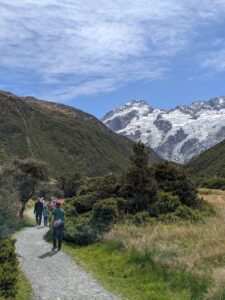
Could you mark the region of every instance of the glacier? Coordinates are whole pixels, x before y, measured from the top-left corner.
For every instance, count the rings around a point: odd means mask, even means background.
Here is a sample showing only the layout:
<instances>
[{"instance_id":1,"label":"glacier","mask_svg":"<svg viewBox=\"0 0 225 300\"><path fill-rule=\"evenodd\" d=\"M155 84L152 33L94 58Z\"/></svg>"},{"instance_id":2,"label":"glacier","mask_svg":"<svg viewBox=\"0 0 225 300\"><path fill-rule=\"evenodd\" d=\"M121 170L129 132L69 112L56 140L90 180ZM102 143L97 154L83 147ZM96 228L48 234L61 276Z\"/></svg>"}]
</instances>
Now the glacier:
<instances>
[{"instance_id":1,"label":"glacier","mask_svg":"<svg viewBox=\"0 0 225 300\"><path fill-rule=\"evenodd\" d=\"M170 110L154 109L144 100L132 100L108 113L102 119L103 123L117 133L126 136L135 141L141 141L147 146L151 147L158 155L164 159L183 164L190 160L190 159L225 139L225 97L218 97L207 101L196 101L189 105L184 105L178 106Z\"/></svg>"}]
</instances>

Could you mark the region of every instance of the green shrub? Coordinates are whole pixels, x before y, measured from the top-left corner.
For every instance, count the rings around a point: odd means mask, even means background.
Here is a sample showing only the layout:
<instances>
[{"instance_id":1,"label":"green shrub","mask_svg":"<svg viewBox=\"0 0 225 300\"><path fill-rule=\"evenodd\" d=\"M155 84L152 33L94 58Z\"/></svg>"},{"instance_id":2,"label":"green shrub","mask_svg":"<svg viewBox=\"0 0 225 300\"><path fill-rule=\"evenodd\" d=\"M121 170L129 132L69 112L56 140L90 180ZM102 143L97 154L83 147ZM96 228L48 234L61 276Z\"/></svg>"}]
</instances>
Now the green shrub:
<instances>
[{"instance_id":1,"label":"green shrub","mask_svg":"<svg viewBox=\"0 0 225 300\"><path fill-rule=\"evenodd\" d=\"M196 204L196 207L195 207L198 212L202 214L202 216L211 216L215 215L215 210L213 206L202 198L201 196L199 199L198 197L198 200Z\"/></svg>"},{"instance_id":2,"label":"green shrub","mask_svg":"<svg viewBox=\"0 0 225 300\"><path fill-rule=\"evenodd\" d=\"M200 181L200 186L206 188L214 189L218 189L225 190L225 178L222 178L215 177L211 178L203 179L201 183Z\"/></svg>"},{"instance_id":3,"label":"green shrub","mask_svg":"<svg viewBox=\"0 0 225 300\"><path fill-rule=\"evenodd\" d=\"M80 173L75 172L74 174L74 172L70 174L69 173L61 175L58 178L58 186L59 190L63 191L65 197L67 198L71 198L77 195L78 190L82 183L82 177Z\"/></svg>"},{"instance_id":4,"label":"green shrub","mask_svg":"<svg viewBox=\"0 0 225 300\"><path fill-rule=\"evenodd\" d=\"M80 214L88 212L92 210L94 205L98 199L97 195L94 193L90 193L88 194L76 197L73 202L74 207L76 210L78 214Z\"/></svg>"},{"instance_id":5,"label":"green shrub","mask_svg":"<svg viewBox=\"0 0 225 300\"><path fill-rule=\"evenodd\" d=\"M0 185L0 240L8 238L15 230L16 227L18 222L18 218L17 214L19 209L19 204L18 200L17 195L13 190L12 192L6 183L5 185L5 189L3 190Z\"/></svg>"},{"instance_id":6,"label":"green shrub","mask_svg":"<svg viewBox=\"0 0 225 300\"><path fill-rule=\"evenodd\" d=\"M94 205L93 209L92 220L91 220L93 225L100 234L109 230L112 224L116 222L119 218L119 213L117 201L118 200L111 198L99 201Z\"/></svg>"},{"instance_id":7,"label":"green shrub","mask_svg":"<svg viewBox=\"0 0 225 300\"><path fill-rule=\"evenodd\" d=\"M194 185L191 180L187 175L182 167L173 164L171 163L166 162L158 164L154 168L155 174L155 178L158 184L159 189L165 192L170 192L174 195L178 196L181 203L188 206L193 207L196 205L196 202L198 198L197 195L197 191Z\"/></svg>"},{"instance_id":8,"label":"green shrub","mask_svg":"<svg viewBox=\"0 0 225 300\"><path fill-rule=\"evenodd\" d=\"M74 219L68 219L65 226L65 231L64 236L65 240L72 242L77 245L87 245L97 241L98 237L97 233L93 227L90 223L90 214L83 214Z\"/></svg>"},{"instance_id":9,"label":"green shrub","mask_svg":"<svg viewBox=\"0 0 225 300\"><path fill-rule=\"evenodd\" d=\"M192 208L182 205L176 209L175 216L176 216L183 219L188 220L196 221L201 220L203 216L202 215L198 210L190 209Z\"/></svg>"},{"instance_id":10,"label":"green shrub","mask_svg":"<svg viewBox=\"0 0 225 300\"><path fill-rule=\"evenodd\" d=\"M17 284L19 272L18 269L18 263L17 258L15 252L15 241L10 239L5 239L7 240L1 240L0 243L0 297L10 298L14 298L17 292Z\"/></svg>"},{"instance_id":11,"label":"green shrub","mask_svg":"<svg viewBox=\"0 0 225 300\"><path fill-rule=\"evenodd\" d=\"M150 215L156 217L160 215L160 214L164 214L174 212L181 203L178 196L174 196L172 193L164 192L159 192L157 196L157 200L153 203L150 209Z\"/></svg>"},{"instance_id":12,"label":"green shrub","mask_svg":"<svg viewBox=\"0 0 225 300\"><path fill-rule=\"evenodd\" d=\"M84 193L94 193L97 195L98 199L104 199L112 197L116 197L118 195L118 191L120 187L119 181L117 176L113 174L110 173L102 177L97 177L90 180L89 181L83 188L82 186L80 192L83 196Z\"/></svg>"},{"instance_id":13,"label":"green shrub","mask_svg":"<svg viewBox=\"0 0 225 300\"><path fill-rule=\"evenodd\" d=\"M44 197L44 199L49 200L50 200L52 196L56 197L57 198L63 198L64 196L64 194L62 190L61 190L56 186L55 182L43 182L45 183L41 183L38 189L37 194L40 197Z\"/></svg>"},{"instance_id":14,"label":"green shrub","mask_svg":"<svg viewBox=\"0 0 225 300\"><path fill-rule=\"evenodd\" d=\"M124 218L124 213L126 206L127 201L122 198L112 198L101 200L96 201L96 195L91 194L87 194L74 198L76 200L66 201L66 206L68 210L67 215L68 216L67 221L65 225L65 235L64 233L65 240L72 242L78 245L87 245L97 241L97 240L101 239L102 235L109 230L113 224L119 220Z\"/></svg>"},{"instance_id":15,"label":"green shrub","mask_svg":"<svg viewBox=\"0 0 225 300\"><path fill-rule=\"evenodd\" d=\"M153 217L152 219L147 211L141 211L143 212L139 212L134 215L132 219L133 223L137 225L139 225L143 224L147 222L149 222L153 220Z\"/></svg>"}]
</instances>

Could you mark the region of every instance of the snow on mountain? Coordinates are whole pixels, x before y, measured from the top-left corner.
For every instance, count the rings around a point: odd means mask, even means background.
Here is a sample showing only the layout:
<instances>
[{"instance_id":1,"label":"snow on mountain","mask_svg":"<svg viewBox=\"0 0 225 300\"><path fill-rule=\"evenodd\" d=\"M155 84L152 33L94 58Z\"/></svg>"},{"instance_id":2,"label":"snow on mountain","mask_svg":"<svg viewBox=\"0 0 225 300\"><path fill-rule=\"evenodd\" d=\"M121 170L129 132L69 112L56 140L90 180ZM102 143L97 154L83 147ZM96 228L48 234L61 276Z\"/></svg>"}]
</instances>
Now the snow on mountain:
<instances>
[{"instance_id":1,"label":"snow on mountain","mask_svg":"<svg viewBox=\"0 0 225 300\"><path fill-rule=\"evenodd\" d=\"M133 100L124 105L117 108L106 115L102 120L107 126L117 133L128 137L135 141L142 141L145 145L149 146L164 159L171 160L180 163L185 163L193 157L197 155L225 139L225 97L219 97L208 101L196 101L189 105L178 106L168 111L164 110L151 108L148 103L142 100Z\"/></svg>"}]
</instances>

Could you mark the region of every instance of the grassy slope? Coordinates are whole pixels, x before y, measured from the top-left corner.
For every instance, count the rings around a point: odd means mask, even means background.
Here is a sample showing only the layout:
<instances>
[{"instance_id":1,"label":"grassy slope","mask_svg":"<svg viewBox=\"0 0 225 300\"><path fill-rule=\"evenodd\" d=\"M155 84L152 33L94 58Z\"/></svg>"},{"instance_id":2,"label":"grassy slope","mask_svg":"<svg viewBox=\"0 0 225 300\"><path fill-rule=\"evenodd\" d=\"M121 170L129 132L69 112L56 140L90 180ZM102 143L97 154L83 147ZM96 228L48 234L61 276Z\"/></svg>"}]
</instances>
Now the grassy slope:
<instances>
[{"instance_id":1,"label":"grassy slope","mask_svg":"<svg viewBox=\"0 0 225 300\"><path fill-rule=\"evenodd\" d=\"M128 164L130 154L133 143L128 139L117 135L110 130L94 117L79 110L63 105L41 101L30 98L20 98L10 94L0 92L0 163L15 156L22 157L34 157L48 162L52 175L60 174L64 171L78 171L88 176L101 175L110 171L115 172L119 171ZM149 159L153 162L158 160L157 156L152 151Z\"/></svg>"},{"instance_id":2,"label":"grassy slope","mask_svg":"<svg viewBox=\"0 0 225 300\"><path fill-rule=\"evenodd\" d=\"M193 158L186 166L187 170L190 171L191 174L195 176L206 177L210 177L214 176L225 177L225 141L224 141L204 152L197 157Z\"/></svg>"},{"instance_id":3,"label":"grassy slope","mask_svg":"<svg viewBox=\"0 0 225 300\"><path fill-rule=\"evenodd\" d=\"M204 198L213 204L218 213L216 216L209 219L204 222L194 223L165 224L157 223L143 227L129 226L124 225L115 227L107 236L104 242L86 247L76 247L69 245L64 245L64 250L102 282L107 287L119 294L125 299L146 300L144 299L159 300L164 299L168 300L173 299L208 299L212 300L225 299L225 192L217 191L212 193L204 191Z\"/></svg>"}]
</instances>

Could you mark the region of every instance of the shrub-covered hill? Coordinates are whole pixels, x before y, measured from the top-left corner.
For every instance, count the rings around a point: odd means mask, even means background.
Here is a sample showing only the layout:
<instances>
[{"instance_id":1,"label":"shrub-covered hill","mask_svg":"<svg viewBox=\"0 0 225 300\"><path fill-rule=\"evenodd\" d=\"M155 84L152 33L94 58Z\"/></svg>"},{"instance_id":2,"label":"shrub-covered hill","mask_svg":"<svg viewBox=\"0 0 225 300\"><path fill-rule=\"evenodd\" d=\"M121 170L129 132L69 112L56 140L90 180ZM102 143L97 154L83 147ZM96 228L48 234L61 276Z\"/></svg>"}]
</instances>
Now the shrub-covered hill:
<instances>
[{"instance_id":1,"label":"shrub-covered hill","mask_svg":"<svg viewBox=\"0 0 225 300\"><path fill-rule=\"evenodd\" d=\"M225 176L225 141L224 141L209 149L197 157L193 158L186 166L186 168L193 176L200 177L206 177L208 178L213 177L224 178Z\"/></svg>"},{"instance_id":2,"label":"shrub-covered hill","mask_svg":"<svg viewBox=\"0 0 225 300\"><path fill-rule=\"evenodd\" d=\"M80 172L88 176L101 175L108 172L117 172L124 168L128 163L133 143L126 138L117 135L110 130L97 119L90 115L74 108L65 105L44 101L40 101L30 97L18 97L12 94L0 91L0 164L15 157L23 158L30 157L42 160L48 163L51 175L58 175L64 172ZM150 161L154 162L159 159L154 152L151 150Z\"/></svg>"}]
</instances>

